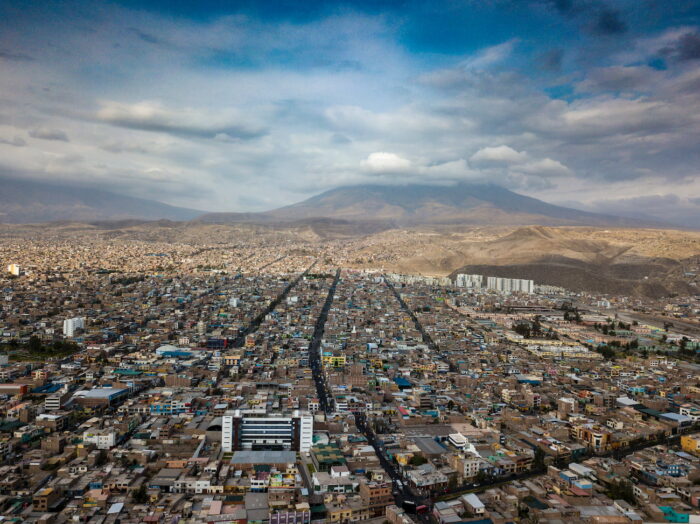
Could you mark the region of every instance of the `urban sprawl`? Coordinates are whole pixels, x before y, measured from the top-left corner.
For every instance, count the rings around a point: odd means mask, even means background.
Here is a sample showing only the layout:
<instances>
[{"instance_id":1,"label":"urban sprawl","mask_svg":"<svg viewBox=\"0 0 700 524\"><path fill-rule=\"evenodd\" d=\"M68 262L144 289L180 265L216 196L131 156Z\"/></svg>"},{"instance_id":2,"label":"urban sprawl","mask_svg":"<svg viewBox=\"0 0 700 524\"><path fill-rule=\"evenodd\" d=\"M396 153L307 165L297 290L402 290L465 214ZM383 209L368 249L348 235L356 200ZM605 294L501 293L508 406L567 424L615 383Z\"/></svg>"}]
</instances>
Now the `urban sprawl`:
<instances>
[{"instance_id":1,"label":"urban sprawl","mask_svg":"<svg viewBox=\"0 0 700 524\"><path fill-rule=\"evenodd\" d=\"M657 300L573 292L524 279L462 274L453 279L348 268L341 249L311 250L283 242L198 245L75 239L68 241L5 241L0 260L0 521L40 523L244 523L299 524L332 522L551 523L700 523L700 325L693 322L700 310L700 295Z\"/></svg>"}]
</instances>

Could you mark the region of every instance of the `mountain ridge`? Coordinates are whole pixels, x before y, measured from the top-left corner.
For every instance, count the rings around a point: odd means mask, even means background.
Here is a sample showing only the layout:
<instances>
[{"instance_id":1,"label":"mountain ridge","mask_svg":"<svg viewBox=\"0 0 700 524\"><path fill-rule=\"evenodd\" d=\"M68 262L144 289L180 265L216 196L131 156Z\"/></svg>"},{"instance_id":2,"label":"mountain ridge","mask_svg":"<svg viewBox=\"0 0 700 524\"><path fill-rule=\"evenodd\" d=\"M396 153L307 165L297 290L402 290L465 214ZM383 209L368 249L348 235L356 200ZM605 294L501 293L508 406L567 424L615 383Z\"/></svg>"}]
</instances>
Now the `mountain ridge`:
<instances>
[{"instance_id":1,"label":"mountain ridge","mask_svg":"<svg viewBox=\"0 0 700 524\"><path fill-rule=\"evenodd\" d=\"M127 196L104 190L43 182L31 181L0 177L0 222L13 223L37 223L61 221L86 222L117 220L192 220L205 212L169 205L153 200Z\"/></svg>"},{"instance_id":2,"label":"mountain ridge","mask_svg":"<svg viewBox=\"0 0 700 524\"><path fill-rule=\"evenodd\" d=\"M407 227L463 225L513 225L635 227L675 227L671 224L602 214L559 206L516 193L495 184L474 184L462 182L449 186L422 184L391 185L371 184L337 187L294 204L262 212L207 212L173 206L156 201L128 196L97 189L0 177L0 222L15 223L37 223L57 221L87 222L133 220L164 220L221 224L240 223L263 224L273 227L310 226L320 231L330 228L348 235Z\"/></svg>"},{"instance_id":3,"label":"mountain ridge","mask_svg":"<svg viewBox=\"0 0 700 524\"><path fill-rule=\"evenodd\" d=\"M658 222L650 222L578 210L550 204L534 198L516 193L493 184L477 184L459 183L451 186L438 186L425 184L393 185L370 184L335 188L295 204L259 213L213 213L200 216L197 221L219 223L253 221L266 223L279 222L291 222L322 218L358 222L372 221L383 222L394 227L461 224L478 225L580 225L597 226L668 227L672 225Z\"/></svg>"}]
</instances>

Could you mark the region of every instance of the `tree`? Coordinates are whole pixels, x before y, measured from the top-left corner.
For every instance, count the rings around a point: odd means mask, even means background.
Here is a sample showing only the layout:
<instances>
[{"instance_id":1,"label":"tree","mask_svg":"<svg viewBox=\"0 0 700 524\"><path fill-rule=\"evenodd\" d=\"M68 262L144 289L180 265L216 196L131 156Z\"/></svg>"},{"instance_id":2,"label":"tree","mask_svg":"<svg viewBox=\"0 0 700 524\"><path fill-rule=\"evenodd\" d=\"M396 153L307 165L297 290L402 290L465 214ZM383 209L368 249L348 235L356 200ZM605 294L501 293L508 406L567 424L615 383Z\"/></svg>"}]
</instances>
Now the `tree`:
<instances>
[{"instance_id":1,"label":"tree","mask_svg":"<svg viewBox=\"0 0 700 524\"><path fill-rule=\"evenodd\" d=\"M492 479L491 475L490 475L483 470L479 470L475 478L476 483L481 485L489 483Z\"/></svg>"},{"instance_id":2,"label":"tree","mask_svg":"<svg viewBox=\"0 0 700 524\"><path fill-rule=\"evenodd\" d=\"M29 340L28 347L29 351L33 353L41 352L43 350L43 346L38 336L34 335L32 335Z\"/></svg>"},{"instance_id":3,"label":"tree","mask_svg":"<svg viewBox=\"0 0 700 524\"><path fill-rule=\"evenodd\" d=\"M139 504L143 504L147 502L149 498L147 493L146 484L142 483L137 490L135 490L132 496L134 502Z\"/></svg>"},{"instance_id":4,"label":"tree","mask_svg":"<svg viewBox=\"0 0 700 524\"><path fill-rule=\"evenodd\" d=\"M422 455L414 454L410 460L410 464L416 467L417 467L426 463L427 463L427 459L425 459Z\"/></svg>"}]
</instances>

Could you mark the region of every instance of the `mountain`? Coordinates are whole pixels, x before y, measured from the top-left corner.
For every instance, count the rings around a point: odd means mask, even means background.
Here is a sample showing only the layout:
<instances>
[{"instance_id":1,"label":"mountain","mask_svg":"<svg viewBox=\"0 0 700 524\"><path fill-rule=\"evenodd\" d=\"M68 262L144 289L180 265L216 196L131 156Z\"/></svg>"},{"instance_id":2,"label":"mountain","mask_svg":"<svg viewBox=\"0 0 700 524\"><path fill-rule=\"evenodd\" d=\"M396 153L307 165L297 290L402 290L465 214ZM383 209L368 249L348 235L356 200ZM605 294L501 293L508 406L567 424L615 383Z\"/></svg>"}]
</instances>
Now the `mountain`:
<instances>
[{"instance_id":1,"label":"mountain","mask_svg":"<svg viewBox=\"0 0 700 524\"><path fill-rule=\"evenodd\" d=\"M156 220L160 219L173 220L190 220L202 214L200 211L172 206L152 200L130 197L101 190L6 178L0 178L0 222L13 223L33 223L53 221L75 221L88 222L92 221L137 219Z\"/></svg>"},{"instance_id":2,"label":"mountain","mask_svg":"<svg viewBox=\"0 0 700 524\"><path fill-rule=\"evenodd\" d=\"M491 225L527 225L531 224L552 225L631 226L659 224L572 209L546 203L537 199L518 194L496 185L461 183L451 186L409 185L398 186L376 185L364 185L336 188L296 204L259 214L231 214L223 213L204 215L201 220L207 222L240 222L244 221L271 222L291 222L322 218L354 222L373 222L387 227L450 224Z\"/></svg>"}]
</instances>

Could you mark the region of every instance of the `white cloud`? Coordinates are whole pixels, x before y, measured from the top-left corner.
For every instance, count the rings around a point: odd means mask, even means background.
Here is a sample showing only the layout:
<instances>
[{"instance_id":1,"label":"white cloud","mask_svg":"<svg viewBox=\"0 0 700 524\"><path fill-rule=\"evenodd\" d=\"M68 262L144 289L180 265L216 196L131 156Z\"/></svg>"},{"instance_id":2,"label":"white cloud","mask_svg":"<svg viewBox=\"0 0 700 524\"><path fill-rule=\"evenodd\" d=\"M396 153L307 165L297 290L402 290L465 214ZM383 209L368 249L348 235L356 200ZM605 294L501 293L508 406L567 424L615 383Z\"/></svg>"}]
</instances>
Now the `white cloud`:
<instances>
[{"instance_id":1,"label":"white cloud","mask_svg":"<svg viewBox=\"0 0 700 524\"><path fill-rule=\"evenodd\" d=\"M411 162L408 160L390 152L375 152L370 154L367 158L361 162L361 166L366 170L372 173L406 173L411 167Z\"/></svg>"},{"instance_id":2,"label":"white cloud","mask_svg":"<svg viewBox=\"0 0 700 524\"><path fill-rule=\"evenodd\" d=\"M499 145L501 146L489 147L485 147L479 150L470 157L470 161L477 164L489 163L506 164L517 164L526 161L528 157L526 153L517 151L506 145Z\"/></svg>"},{"instance_id":3,"label":"white cloud","mask_svg":"<svg viewBox=\"0 0 700 524\"><path fill-rule=\"evenodd\" d=\"M476 70L480 70L502 62L510 56L518 42L518 39L512 39L500 44L485 48L467 59L461 64L465 69Z\"/></svg>"}]
</instances>

